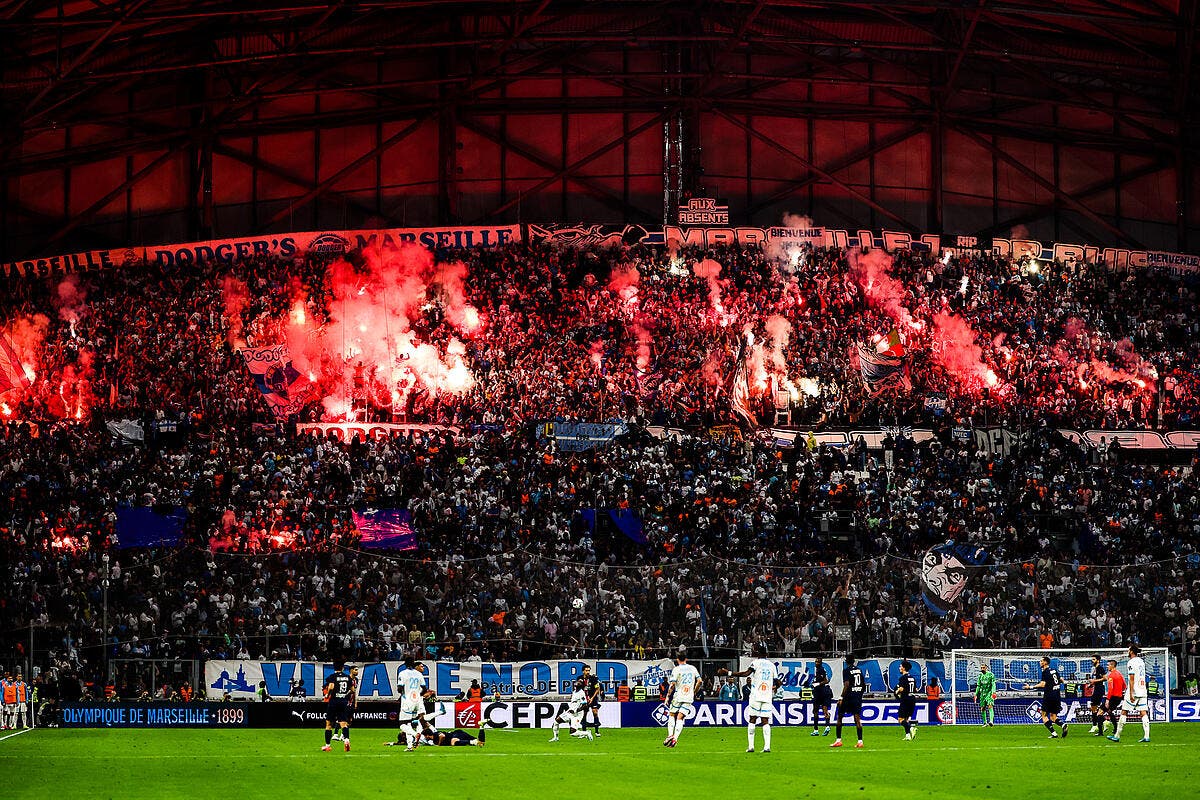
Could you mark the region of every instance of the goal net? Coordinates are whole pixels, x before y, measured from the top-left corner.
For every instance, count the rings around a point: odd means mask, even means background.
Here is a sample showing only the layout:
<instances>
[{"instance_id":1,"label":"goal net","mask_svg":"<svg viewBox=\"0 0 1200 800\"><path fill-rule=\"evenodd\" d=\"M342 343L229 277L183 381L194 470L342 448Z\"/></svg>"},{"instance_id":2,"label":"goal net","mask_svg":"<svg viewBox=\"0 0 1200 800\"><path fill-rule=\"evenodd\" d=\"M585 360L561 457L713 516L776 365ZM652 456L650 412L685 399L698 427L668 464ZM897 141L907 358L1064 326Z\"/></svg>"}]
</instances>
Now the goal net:
<instances>
[{"instance_id":1,"label":"goal net","mask_svg":"<svg viewBox=\"0 0 1200 800\"><path fill-rule=\"evenodd\" d=\"M996 724L1040 723L1042 689L1025 689L1026 685L1041 682L1041 656L1048 656L1064 683L1060 688L1063 704L1062 721L1091 723L1089 685L1084 683L1093 673L1092 655L1099 655L1107 671L1109 660L1115 660L1122 675L1127 675L1128 649L1029 649L1025 650L952 650L948 664L949 692L955 724L982 724L981 710L974 696L982 665L986 663L996 677L996 698L994 702L994 720ZM1164 648L1143 648L1141 656L1146 664L1150 716L1152 721L1167 721L1172 673L1168 650Z\"/></svg>"}]
</instances>

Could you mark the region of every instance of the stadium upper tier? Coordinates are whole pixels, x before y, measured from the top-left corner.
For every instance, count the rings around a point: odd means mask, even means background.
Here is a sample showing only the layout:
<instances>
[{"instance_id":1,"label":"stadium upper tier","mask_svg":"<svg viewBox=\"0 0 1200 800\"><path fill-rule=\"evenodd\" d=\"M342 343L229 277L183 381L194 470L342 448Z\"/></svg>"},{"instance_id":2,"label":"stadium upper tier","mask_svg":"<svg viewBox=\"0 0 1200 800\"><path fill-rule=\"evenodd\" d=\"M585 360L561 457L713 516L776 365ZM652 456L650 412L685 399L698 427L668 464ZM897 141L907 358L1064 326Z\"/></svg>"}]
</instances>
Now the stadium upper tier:
<instances>
[{"instance_id":1,"label":"stadium upper tier","mask_svg":"<svg viewBox=\"0 0 1200 800\"><path fill-rule=\"evenodd\" d=\"M157 265L40 281L10 281L0 288L0 319L29 387L3 395L5 417L36 422L132 417L147 413L194 414L227 424L292 420L391 420L511 426L548 419L599 421L613 418L679 427L785 419L797 425L918 424L936 419L974 425L1044 423L1079 428L1186 428L1194 424L1200 397L1200 315L1196 314L1197 284L1142 271L1116 272L1101 267L977 256L936 260L927 255L822 249L798 251L779 261L755 249L671 250L642 247L572 250L526 245L432 253L416 246L337 258L279 259L263 256L163 273Z\"/></svg>"}]
</instances>

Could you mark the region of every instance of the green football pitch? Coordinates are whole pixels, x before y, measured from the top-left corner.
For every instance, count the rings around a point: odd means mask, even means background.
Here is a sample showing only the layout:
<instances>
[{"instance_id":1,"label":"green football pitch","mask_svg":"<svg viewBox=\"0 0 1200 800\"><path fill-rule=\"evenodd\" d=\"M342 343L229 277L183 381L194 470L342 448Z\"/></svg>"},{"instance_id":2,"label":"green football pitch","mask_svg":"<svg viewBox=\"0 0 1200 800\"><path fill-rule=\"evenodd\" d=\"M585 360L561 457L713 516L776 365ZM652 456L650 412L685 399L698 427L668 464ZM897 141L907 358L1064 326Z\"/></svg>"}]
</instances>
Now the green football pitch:
<instances>
[{"instance_id":1,"label":"green football pitch","mask_svg":"<svg viewBox=\"0 0 1200 800\"><path fill-rule=\"evenodd\" d=\"M1196 797L1200 779L1200 724L1154 725L1151 744L1137 744L1141 726L1132 725L1119 745L1088 735L1086 725L1074 725L1067 740L1050 741L1041 727L955 728L924 727L913 742L903 741L900 728L867 728L865 749L845 748L830 750L831 737L810 737L808 729L775 727L771 753L747 754L745 728L686 729L675 750L661 747L661 730L611 729L594 741L568 739L549 744L546 731L489 731L486 747L423 748L413 753L381 745L390 732L379 729L355 729L352 752L321 752L321 730L90 730L40 729L0 739L0 798L50 798L60 800L103 798L328 798L517 798L759 798L1088 798L1141 797L1168 800Z\"/></svg>"}]
</instances>

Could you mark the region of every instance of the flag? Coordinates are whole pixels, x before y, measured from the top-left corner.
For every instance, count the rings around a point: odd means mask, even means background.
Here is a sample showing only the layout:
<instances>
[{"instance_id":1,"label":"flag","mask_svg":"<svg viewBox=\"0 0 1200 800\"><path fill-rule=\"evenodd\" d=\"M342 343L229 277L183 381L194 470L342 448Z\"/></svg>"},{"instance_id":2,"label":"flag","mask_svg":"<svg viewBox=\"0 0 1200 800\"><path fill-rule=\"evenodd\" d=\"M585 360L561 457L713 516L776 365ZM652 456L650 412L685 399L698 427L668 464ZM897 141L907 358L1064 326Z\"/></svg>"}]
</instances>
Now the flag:
<instances>
[{"instance_id":1,"label":"flag","mask_svg":"<svg viewBox=\"0 0 1200 800\"><path fill-rule=\"evenodd\" d=\"M757 419L749 407L750 395L750 379L748 362L750 350L750 343L744 337L739 347L730 393L731 410L746 421L752 427L757 427Z\"/></svg>"},{"instance_id":2,"label":"flag","mask_svg":"<svg viewBox=\"0 0 1200 800\"><path fill-rule=\"evenodd\" d=\"M636 512L630 509L610 509L603 511L588 508L579 510L580 517L592 537L596 536L598 532L608 535L619 533L637 544L645 544L647 540L642 521Z\"/></svg>"},{"instance_id":3,"label":"flag","mask_svg":"<svg viewBox=\"0 0 1200 800\"><path fill-rule=\"evenodd\" d=\"M301 410L309 397L311 385L307 378L294 368L286 344L267 347L246 347L240 351L257 387L277 417L285 418Z\"/></svg>"},{"instance_id":4,"label":"flag","mask_svg":"<svg viewBox=\"0 0 1200 800\"><path fill-rule=\"evenodd\" d=\"M364 548L403 550L412 550L417 548L416 534L412 524L411 512L406 509L368 509L362 512L353 512L354 523L361 536L361 543Z\"/></svg>"},{"instance_id":5,"label":"flag","mask_svg":"<svg viewBox=\"0 0 1200 800\"><path fill-rule=\"evenodd\" d=\"M181 507L174 508L168 513L158 513L154 508L119 506L117 510L117 535L119 548L146 547L173 547L180 543L183 533L183 526L187 518L186 510Z\"/></svg>"},{"instance_id":6,"label":"flag","mask_svg":"<svg viewBox=\"0 0 1200 800\"><path fill-rule=\"evenodd\" d=\"M31 384L17 355L11 344L4 335L0 332L0 395L13 389L28 388Z\"/></svg>"},{"instance_id":7,"label":"flag","mask_svg":"<svg viewBox=\"0 0 1200 800\"><path fill-rule=\"evenodd\" d=\"M893 329L884 340L880 341L878 346L859 345L857 349L861 374L868 394L875 396L887 389L907 388L908 384L906 369L905 348L897 330Z\"/></svg>"},{"instance_id":8,"label":"flag","mask_svg":"<svg viewBox=\"0 0 1200 800\"><path fill-rule=\"evenodd\" d=\"M986 549L957 545L951 542L927 550L923 557L921 571L922 597L926 605L939 616L947 614L967 586L972 570L985 564L989 557Z\"/></svg>"},{"instance_id":9,"label":"flag","mask_svg":"<svg viewBox=\"0 0 1200 800\"><path fill-rule=\"evenodd\" d=\"M898 329L894 328L888 334L885 341L887 346L880 351L884 354L892 356L901 357L905 355L906 350L900 336Z\"/></svg>"}]
</instances>

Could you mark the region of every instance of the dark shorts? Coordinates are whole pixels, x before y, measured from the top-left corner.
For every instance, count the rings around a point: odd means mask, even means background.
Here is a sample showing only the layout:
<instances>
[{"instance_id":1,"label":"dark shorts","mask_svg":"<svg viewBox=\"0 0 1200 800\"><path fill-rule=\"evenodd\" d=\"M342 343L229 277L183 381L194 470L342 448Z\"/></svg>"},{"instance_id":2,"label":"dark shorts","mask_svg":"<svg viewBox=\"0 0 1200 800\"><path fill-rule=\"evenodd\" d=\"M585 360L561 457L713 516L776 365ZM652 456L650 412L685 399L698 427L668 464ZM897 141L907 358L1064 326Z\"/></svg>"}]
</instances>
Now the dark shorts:
<instances>
[{"instance_id":1,"label":"dark shorts","mask_svg":"<svg viewBox=\"0 0 1200 800\"><path fill-rule=\"evenodd\" d=\"M813 701L816 706L827 707L834 704L834 700L832 690L827 687L814 688Z\"/></svg>"},{"instance_id":2,"label":"dark shorts","mask_svg":"<svg viewBox=\"0 0 1200 800\"><path fill-rule=\"evenodd\" d=\"M862 710L862 695L851 694L844 697L839 701L837 713L841 716L853 715L857 715L861 716Z\"/></svg>"},{"instance_id":3,"label":"dark shorts","mask_svg":"<svg viewBox=\"0 0 1200 800\"><path fill-rule=\"evenodd\" d=\"M916 699L901 699L899 703L899 709L898 714L900 718L911 719L916 716Z\"/></svg>"},{"instance_id":4,"label":"dark shorts","mask_svg":"<svg viewBox=\"0 0 1200 800\"><path fill-rule=\"evenodd\" d=\"M1118 712L1120 710L1122 703L1122 696L1110 696L1105 699L1104 707L1106 711L1114 713Z\"/></svg>"},{"instance_id":5,"label":"dark shorts","mask_svg":"<svg viewBox=\"0 0 1200 800\"><path fill-rule=\"evenodd\" d=\"M1061 697L1057 694L1044 696L1042 700L1042 711L1049 715L1056 715L1062 712L1062 706Z\"/></svg>"},{"instance_id":6,"label":"dark shorts","mask_svg":"<svg viewBox=\"0 0 1200 800\"><path fill-rule=\"evenodd\" d=\"M327 705L326 721L334 723L344 722L348 723L350 722L352 710L346 701L330 700Z\"/></svg>"},{"instance_id":7,"label":"dark shorts","mask_svg":"<svg viewBox=\"0 0 1200 800\"><path fill-rule=\"evenodd\" d=\"M601 707L601 700L596 700L591 702L587 706L587 708L599 710Z\"/></svg>"}]
</instances>

